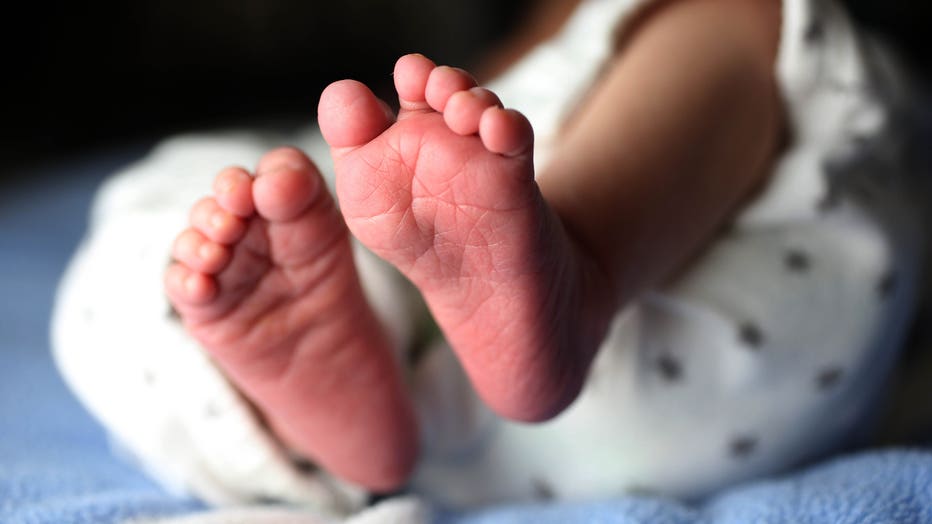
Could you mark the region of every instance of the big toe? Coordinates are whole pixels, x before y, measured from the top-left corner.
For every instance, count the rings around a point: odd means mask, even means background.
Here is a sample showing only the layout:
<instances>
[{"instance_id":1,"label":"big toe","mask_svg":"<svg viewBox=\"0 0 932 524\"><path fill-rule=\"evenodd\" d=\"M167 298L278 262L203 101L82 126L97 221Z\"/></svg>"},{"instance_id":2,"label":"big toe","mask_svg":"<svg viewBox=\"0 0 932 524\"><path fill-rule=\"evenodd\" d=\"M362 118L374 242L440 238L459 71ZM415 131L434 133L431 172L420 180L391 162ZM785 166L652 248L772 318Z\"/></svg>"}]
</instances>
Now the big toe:
<instances>
[{"instance_id":1,"label":"big toe","mask_svg":"<svg viewBox=\"0 0 932 524\"><path fill-rule=\"evenodd\" d=\"M324 138L331 147L336 148L357 147L367 143L380 134L395 120L390 108L373 94L370 89L363 84L354 80L342 80L329 85L321 95L318 107L319 127Z\"/></svg>"},{"instance_id":2,"label":"big toe","mask_svg":"<svg viewBox=\"0 0 932 524\"><path fill-rule=\"evenodd\" d=\"M317 168L305 154L295 148L280 148L267 153L261 158L256 170L256 178L253 184L253 195L255 208L259 215L271 221L288 221L300 216L322 190L323 183Z\"/></svg>"}]
</instances>

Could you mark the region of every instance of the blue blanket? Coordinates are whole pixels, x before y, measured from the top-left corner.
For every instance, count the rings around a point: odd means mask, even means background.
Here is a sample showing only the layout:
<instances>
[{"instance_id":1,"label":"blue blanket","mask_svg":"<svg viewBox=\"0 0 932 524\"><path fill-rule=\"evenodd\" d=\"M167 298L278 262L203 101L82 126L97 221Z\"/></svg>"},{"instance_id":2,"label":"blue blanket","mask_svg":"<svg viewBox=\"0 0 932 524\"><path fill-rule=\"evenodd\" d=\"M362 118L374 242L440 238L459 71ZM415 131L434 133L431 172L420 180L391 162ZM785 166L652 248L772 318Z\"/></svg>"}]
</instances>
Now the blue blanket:
<instances>
[{"instance_id":1,"label":"blue blanket","mask_svg":"<svg viewBox=\"0 0 932 524\"><path fill-rule=\"evenodd\" d=\"M104 176L145 151L143 147L67 162L68 167L23 173L0 190L0 524L117 523L131 518L175 515L205 509L199 501L165 491L128 464L113 456L103 431L70 395L51 363L47 333L48 317L57 280L85 227L85 218L94 189ZM661 498L635 497L581 504L531 505L490 508L463 514L442 514L440 521L461 524L544 523L664 523L848 522L932 523L932 453L928 450L880 450L836 460L787 477L738 487L701 504L688 506Z\"/></svg>"},{"instance_id":2,"label":"blue blanket","mask_svg":"<svg viewBox=\"0 0 932 524\"><path fill-rule=\"evenodd\" d=\"M71 396L53 366L48 341L48 320L57 281L85 228L88 209L94 191L103 177L145 150L137 148L115 154L99 155L68 163L68 170L50 168L18 173L16 179L6 181L0 192L0 523L97 523L120 522L131 516L169 514L189 511L202 506L195 500L169 495L136 470L113 457L104 432Z\"/></svg>"},{"instance_id":3,"label":"blue blanket","mask_svg":"<svg viewBox=\"0 0 932 524\"><path fill-rule=\"evenodd\" d=\"M752 523L932 523L932 452L902 451L878 451L841 459L783 479L756 483L736 488L700 505L688 507L669 500L631 497L595 503L564 505L538 505L495 508L470 514L448 517L447 522L459 524L550 523L686 524L691 523L745 524Z\"/></svg>"}]
</instances>

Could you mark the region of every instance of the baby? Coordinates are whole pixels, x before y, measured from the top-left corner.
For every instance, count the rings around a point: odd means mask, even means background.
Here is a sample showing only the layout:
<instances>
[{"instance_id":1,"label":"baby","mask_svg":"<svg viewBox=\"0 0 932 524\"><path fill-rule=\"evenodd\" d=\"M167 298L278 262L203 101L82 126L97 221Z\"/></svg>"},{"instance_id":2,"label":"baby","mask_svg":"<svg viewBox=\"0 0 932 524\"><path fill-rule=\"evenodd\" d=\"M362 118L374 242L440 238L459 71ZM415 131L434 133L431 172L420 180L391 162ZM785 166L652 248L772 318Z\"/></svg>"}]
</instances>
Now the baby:
<instances>
[{"instance_id":1,"label":"baby","mask_svg":"<svg viewBox=\"0 0 932 524\"><path fill-rule=\"evenodd\" d=\"M912 299L916 221L895 164L875 164L872 143L892 143L891 109L899 100L879 72L889 65L833 3L796 0L694 0L646 2L583 0L555 38L526 57L491 90L479 86L470 74L411 53L394 65L398 112L352 79L331 84L319 98L318 125L334 162L336 203L316 165L297 148L279 148L264 154L253 173L237 166L222 170L213 181L213 194L192 207L189 226L176 237L163 286L184 327L254 407L278 445L355 486L386 493L410 482L414 490L456 505L538 497L591 498L645 490L690 497L729 483L791 466L842 445L868 414L892 361ZM398 349L357 272L351 237L399 271L416 287L453 352L435 348L416 360ZM529 103L528 117L504 106L498 95L515 104Z\"/></svg>"}]
</instances>

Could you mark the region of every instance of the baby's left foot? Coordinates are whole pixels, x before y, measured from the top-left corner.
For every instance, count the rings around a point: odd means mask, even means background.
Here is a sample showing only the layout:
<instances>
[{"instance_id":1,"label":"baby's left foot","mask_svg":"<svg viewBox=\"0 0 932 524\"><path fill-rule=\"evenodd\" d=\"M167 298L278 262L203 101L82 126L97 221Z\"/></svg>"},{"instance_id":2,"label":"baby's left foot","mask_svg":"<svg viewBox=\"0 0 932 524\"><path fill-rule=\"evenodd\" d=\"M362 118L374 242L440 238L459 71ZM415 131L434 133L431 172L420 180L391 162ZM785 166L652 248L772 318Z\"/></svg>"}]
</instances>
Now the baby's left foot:
<instances>
[{"instance_id":1,"label":"baby's left foot","mask_svg":"<svg viewBox=\"0 0 932 524\"><path fill-rule=\"evenodd\" d=\"M532 131L529 122L517 112L502 109L495 94L478 87L464 71L437 66L421 55L406 55L397 62L394 77L402 108L397 118L365 86L351 80L334 83L323 92L319 109L320 128L332 149L337 173L337 192L348 227L363 244L394 265L418 287L481 396L498 412L513 419L539 420L551 417L568 405L579 392L595 350L603 334L607 307L592 307L608 286L592 284L601 280L594 264L576 248L535 184L532 160Z\"/></svg>"},{"instance_id":2,"label":"baby's left foot","mask_svg":"<svg viewBox=\"0 0 932 524\"><path fill-rule=\"evenodd\" d=\"M176 261L166 273L166 291L189 333L200 342L234 384L259 407L267 422L290 446L335 474L376 490L392 490L405 480L416 458L417 438L413 414L388 342L360 287L345 226L315 166L302 152L286 147L264 155L254 178L238 167L225 170L215 180L216 195L201 201L192 211L192 227L180 234L173 250Z\"/></svg>"}]
</instances>

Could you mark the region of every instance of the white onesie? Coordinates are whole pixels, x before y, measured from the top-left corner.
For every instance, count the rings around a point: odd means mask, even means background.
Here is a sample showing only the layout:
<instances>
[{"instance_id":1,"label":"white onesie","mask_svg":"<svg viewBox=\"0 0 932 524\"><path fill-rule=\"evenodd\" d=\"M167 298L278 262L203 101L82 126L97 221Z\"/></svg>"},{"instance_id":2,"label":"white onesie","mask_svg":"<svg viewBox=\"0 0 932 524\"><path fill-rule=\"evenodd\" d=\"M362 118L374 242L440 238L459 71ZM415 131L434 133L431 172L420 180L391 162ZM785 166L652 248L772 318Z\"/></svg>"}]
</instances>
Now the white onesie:
<instances>
[{"instance_id":1,"label":"white onesie","mask_svg":"<svg viewBox=\"0 0 932 524\"><path fill-rule=\"evenodd\" d=\"M644 294L617 315L580 398L564 413L545 424L527 425L501 421L477 400L450 351L439 341L411 371L412 394L420 414L425 448L410 490L442 504L464 506L505 500L602 498L643 491L693 498L740 480L781 471L849 443L864 428L897 356L913 304L919 254L918 215L911 206L911 177L898 149L906 130L898 112L910 97L886 51L854 27L848 16L831 0L785 0L777 73L786 107L791 137L765 189L677 282ZM330 519L356 512L366 503L366 493L291 457L176 321L160 286L173 236L184 228L188 208L209 189L213 174L229 164L253 165L264 151L286 140L304 147L326 173L332 172L326 147L314 130L294 137L269 137L246 133L179 137L161 144L148 157L105 184L95 203L90 230L62 282L53 321L53 341L59 366L72 388L127 452L163 482L221 505L276 500L306 506ZM648 0L584 0L562 31L491 86L507 104L527 114L535 129L537 166L545 164L561 122L595 79L626 19ZM366 292L400 348L410 347L419 311L409 286L363 249L356 252Z\"/></svg>"}]
</instances>

